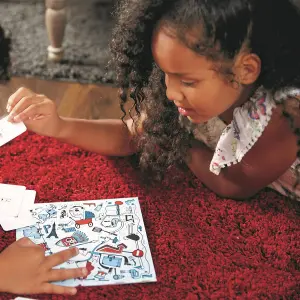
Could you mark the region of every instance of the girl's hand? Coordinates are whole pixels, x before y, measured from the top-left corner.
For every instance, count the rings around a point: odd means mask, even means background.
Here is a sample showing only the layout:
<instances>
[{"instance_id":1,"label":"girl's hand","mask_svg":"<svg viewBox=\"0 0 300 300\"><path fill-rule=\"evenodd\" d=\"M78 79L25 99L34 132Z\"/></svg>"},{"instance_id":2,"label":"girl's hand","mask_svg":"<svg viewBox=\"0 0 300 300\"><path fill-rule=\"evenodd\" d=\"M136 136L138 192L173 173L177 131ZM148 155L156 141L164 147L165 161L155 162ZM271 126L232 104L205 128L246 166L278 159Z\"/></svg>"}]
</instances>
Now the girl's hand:
<instances>
[{"instance_id":1,"label":"girl's hand","mask_svg":"<svg viewBox=\"0 0 300 300\"><path fill-rule=\"evenodd\" d=\"M28 238L22 238L12 244L0 254L0 291L16 294L40 294L44 293L51 294L62 294L73 295L77 292L76 288L60 286L52 284L53 281L58 281L87 276L88 271L84 268L64 269L54 269L52 268L65 262L78 254L78 250L75 248L68 249L52 255L45 257L45 253L42 247L35 244Z\"/></svg>"},{"instance_id":2,"label":"girl's hand","mask_svg":"<svg viewBox=\"0 0 300 300\"><path fill-rule=\"evenodd\" d=\"M37 94L30 90L22 87L9 97L7 105L7 110L9 114L9 121L14 122L22 122L26 125L27 129L42 135L54 137L58 137L61 127L62 119L58 116L55 103L43 95Z\"/></svg>"}]
</instances>

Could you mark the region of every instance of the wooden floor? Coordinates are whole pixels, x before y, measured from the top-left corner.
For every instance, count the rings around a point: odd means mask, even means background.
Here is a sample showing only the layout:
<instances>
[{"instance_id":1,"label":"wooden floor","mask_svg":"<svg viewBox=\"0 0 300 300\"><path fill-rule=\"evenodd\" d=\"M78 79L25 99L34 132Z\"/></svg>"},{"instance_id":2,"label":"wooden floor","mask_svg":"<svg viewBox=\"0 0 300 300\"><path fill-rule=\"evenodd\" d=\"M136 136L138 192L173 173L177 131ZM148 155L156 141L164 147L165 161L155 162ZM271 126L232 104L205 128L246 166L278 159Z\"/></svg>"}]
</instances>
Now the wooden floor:
<instances>
[{"instance_id":1,"label":"wooden floor","mask_svg":"<svg viewBox=\"0 0 300 300\"><path fill-rule=\"evenodd\" d=\"M122 113L119 107L118 92L116 88L106 85L102 85L84 84L43 80L35 78L25 78L13 77L7 84L0 84L0 117L6 113L6 109L5 109L8 97L20 87L25 87L29 88L37 93L43 94L56 102L59 115L69 117L91 119L116 118L120 118ZM128 104L129 109L130 104Z\"/></svg>"}]
</instances>

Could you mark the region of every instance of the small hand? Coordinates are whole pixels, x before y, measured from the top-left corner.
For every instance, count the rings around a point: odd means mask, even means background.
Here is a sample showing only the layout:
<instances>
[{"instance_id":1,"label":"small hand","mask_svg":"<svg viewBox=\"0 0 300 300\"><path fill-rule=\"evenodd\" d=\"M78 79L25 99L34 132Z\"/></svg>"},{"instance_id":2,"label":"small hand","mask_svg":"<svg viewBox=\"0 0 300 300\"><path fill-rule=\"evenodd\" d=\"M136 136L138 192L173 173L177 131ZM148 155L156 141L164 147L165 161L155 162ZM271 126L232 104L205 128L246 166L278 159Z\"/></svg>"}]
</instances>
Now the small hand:
<instances>
[{"instance_id":1,"label":"small hand","mask_svg":"<svg viewBox=\"0 0 300 300\"><path fill-rule=\"evenodd\" d=\"M7 105L7 110L9 114L8 120L11 122L24 122L24 123L28 129L42 135L51 136L57 135L60 128L61 123L62 119L58 116L55 103L44 95L37 94L30 90L26 88L19 88L16 92L9 97Z\"/></svg>"},{"instance_id":2,"label":"small hand","mask_svg":"<svg viewBox=\"0 0 300 300\"><path fill-rule=\"evenodd\" d=\"M88 272L86 268L63 269L52 269L55 267L65 262L78 254L78 249L74 248L68 249L46 257L43 248L35 244L29 238L23 238L8 246L0 255L0 291L16 294L40 294L44 293L49 294L61 294L74 295L78 291L73 287L67 287L56 285L50 282L52 282L88 276Z\"/></svg>"}]
</instances>

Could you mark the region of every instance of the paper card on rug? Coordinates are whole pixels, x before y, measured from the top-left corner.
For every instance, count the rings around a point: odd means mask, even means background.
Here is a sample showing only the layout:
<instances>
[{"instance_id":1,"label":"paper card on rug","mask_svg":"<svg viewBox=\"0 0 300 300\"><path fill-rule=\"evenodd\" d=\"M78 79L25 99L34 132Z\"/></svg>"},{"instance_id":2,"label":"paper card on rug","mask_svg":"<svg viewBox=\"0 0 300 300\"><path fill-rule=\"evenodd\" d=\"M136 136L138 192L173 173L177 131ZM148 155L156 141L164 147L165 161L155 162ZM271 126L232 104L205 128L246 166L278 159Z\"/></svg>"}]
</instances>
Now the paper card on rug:
<instances>
[{"instance_id":1,"label":"paper card on rug","mask_svg":"<svg viewBox=\"0 0 300 300\"><path fill-rule=\"evenodd\" d=\"M17 217L8 217L6 216L0 217L0 222L3 229L3 230L8 231L24 227L33 225L36 223L36 219L32 217L31 211L30 211L33 207L35 201L36 193L35 191L31 190L25 190L20 210L20 212Z\"/></svg>"},{"instance_id":2,"label":"paper card on rug","mask_svg":"<svg viewBox=\"0 0 300 300\"><path fill-rule=\"evenodd\" d=\"M7 121L8 117L9 116L3 117L5 118L0 119L0 146L2 146L18 136L25 132L27 129L23 122L13 123Z\"/></svg>"},{"instance_id":3,"label":"paper card on rug","mask_svg":"<svg viewBox=\"0 0 300 300\"><path fill-rule=\"evenodd\" d=\"M32 216L37 220L35 225L17 230L16 238L28 237L35 243L42 246L45 250L47 255L75 246L79 248L79 253L76 257L61 265L57 268L65 268L86 267L90 273L86 278L62 281L56 283L65 286L92 286L114 284L124 284L144 282L156 282L156 276L138 198L124 198L120 199L98 200L36 204L32 211Z\"/></svg>"},{"instance_id":4,"label":"paper card on rug","mask_svg":"<svg viewBox=\"0 0 300 300\"><path fill-rule=\"evenodd\" d=\"M23 200L26 187L24 186L5 184L0 184L0 224L1 222L1 218L4 217L16 217L20 214L21 207Z\"/></svg>"}]
</instances>

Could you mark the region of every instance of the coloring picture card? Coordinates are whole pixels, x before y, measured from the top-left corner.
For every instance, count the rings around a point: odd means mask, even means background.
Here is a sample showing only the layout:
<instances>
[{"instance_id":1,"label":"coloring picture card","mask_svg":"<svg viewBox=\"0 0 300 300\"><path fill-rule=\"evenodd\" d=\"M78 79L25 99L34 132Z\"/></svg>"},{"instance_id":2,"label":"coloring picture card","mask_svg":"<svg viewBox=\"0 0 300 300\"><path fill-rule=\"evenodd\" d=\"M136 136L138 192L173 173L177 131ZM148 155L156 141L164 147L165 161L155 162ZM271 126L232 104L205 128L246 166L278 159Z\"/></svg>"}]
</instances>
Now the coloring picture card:
<instances>
[{"instance_id":1,"label":"coloring picture card","mask_svg":"<svg viewBox=\"0 0 300 300\"><path fill-rule=\"evenodd\" d=\"M98 200L36 204L32 210L32 215L36 220L35 225L22 228L17 230L16 235L17 240L23 237L27 237L45 249L47 255L59 252L70 247L76 246L79 250L79 254L57 268L67 268L86 267L90 274L85 278L56 282L56 284L67 286L92 286L114 284L125 284L147 282L156 282L156 276L146 233L138 198L120 198L122 199Z\"/></svg>"}]
</instances>

